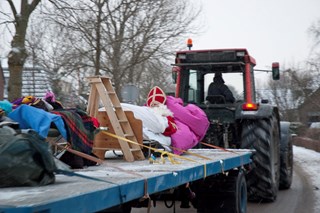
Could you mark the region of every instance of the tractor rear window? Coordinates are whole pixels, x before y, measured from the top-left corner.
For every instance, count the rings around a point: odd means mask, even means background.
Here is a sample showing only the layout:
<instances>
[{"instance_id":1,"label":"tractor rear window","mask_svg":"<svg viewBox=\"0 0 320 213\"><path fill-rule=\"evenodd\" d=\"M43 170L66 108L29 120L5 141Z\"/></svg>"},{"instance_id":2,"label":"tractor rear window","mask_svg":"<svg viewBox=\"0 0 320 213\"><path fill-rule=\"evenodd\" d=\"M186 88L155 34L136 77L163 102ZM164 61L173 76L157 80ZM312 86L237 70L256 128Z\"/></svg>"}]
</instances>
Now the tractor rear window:
<instances>
[{"instance_id":1,"label":"tractor rear window","mask_svg":"<svg viewBox=\"0 0 320 213\"><path fill-rule=\"evenodd\" d=\"M243 89L244 91L243 84L243 74L241 73L223 73L222 76L225 83L225 85L227 85L232 92L234 97L237 99L235 100L243 100ZM209 84L213 82L213 79L215 75L214 73L209 73L205 75L204 79L205 97L207 96Z\"/></svg>"},{"instance_id":2,"label":"tractor rear window","mask_svg":"<svg viewBox=\"0 0 320 213\"><path fill-rule=\"evenodd\" d=\"M208 94L208 89L211 82L212 84L215 74L213 73L209 73L201 71L195 70L191 70L190 68L189 73L189 77L184 87L183 93L187 92L186 96L184 96L187 102L190 103L203 104ZM243 100L243 77L242 73L223 73L222 76L225 82L225 85L227 85L233 94L236 100Z\"/></svg>"}]
</instances>

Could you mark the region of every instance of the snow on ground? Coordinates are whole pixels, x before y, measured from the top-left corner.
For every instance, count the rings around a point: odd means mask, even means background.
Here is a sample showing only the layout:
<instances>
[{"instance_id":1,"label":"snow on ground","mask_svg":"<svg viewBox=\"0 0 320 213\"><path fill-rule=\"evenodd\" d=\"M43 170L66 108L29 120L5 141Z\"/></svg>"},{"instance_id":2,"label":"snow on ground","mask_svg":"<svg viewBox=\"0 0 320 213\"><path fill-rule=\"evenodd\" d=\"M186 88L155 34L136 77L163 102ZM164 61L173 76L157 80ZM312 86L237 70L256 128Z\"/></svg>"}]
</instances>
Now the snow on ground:
<instances>
[{"instance_id":1,"label":"snow on ground","mask_svg":"<svg viewBox=\"0 0 320 213\"><path fill-rule=\"evenodd\" d=\"M320 160L320 153L316 152L312 150L301 147L295 146L293 146L294 164L298 164L309 176L312 182L312 184L315 190L314 190L316 201L315 212L320 212Z\"/></svg>"}]
</instances>

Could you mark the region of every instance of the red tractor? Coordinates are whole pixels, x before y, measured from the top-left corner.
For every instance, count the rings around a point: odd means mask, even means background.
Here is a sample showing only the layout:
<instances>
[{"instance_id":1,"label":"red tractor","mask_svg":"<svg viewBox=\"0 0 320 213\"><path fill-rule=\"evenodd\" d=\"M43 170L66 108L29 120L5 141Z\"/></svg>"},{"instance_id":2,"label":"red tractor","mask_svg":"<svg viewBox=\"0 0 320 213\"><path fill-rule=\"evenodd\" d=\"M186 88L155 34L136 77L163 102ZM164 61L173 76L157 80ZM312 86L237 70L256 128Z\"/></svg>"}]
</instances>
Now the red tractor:
<instances>
[{"instance_id":1,"label":"red tractor","mask_svg":"<svg viewBox=\"0 0 320 213\"><path fill-rule=\"evenodd\" d=\"M219 146L224 148L245 149L249 149L253 150L252 163L251 169L248 169L246 175L249 200L256 200L273 201L277 198L278 189L286 189L290 188L292 179L293 157L291 135L289 131L289 122L281 122L277 106L270 105L268 100L257 100L254 74L256 62L246 49L242 48L228 49L194 50L190 50L191 43L189 45L189 50L177 52L173 69L173 78L176 84L176 89L175 96L181 98L185 104L191 103L195 104L205 111L210 122L210 126L205 137L204 142L215 146ZM236 101L232 103L228 103L222 95L208 95L208 86L216 72L221 73L227 83L233 81L236 85L233 89ZM279 63L272 63L272 75L274 80L279 80ZM199 148L205 146L200 144Z\"/></svg>"}]
</instances>

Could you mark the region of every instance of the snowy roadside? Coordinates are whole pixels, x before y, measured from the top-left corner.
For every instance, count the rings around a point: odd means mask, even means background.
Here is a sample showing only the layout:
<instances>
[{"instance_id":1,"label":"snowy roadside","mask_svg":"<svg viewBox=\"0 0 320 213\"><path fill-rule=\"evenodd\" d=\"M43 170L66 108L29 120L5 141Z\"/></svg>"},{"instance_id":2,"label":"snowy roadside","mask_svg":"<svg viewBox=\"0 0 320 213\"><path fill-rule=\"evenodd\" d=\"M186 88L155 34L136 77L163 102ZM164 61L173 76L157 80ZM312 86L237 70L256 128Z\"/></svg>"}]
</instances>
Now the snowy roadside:
<instances>
[{"instance_id":1,"label":"snowy roadside","mask_svg":"<svg viewBox=\"0 0 320 213\"><path fill-rule=\"evenodd\" d=\"M295 146L293 146L294 164L296 164L300 166L304 171L310 175L310 178L312 182L312 186L315 188L314 192L316 199L315 212L320 212L320 177L319 179L320 171L320 153L316 152L312 150L301 147Z\"/></svg>"}]
</instances>

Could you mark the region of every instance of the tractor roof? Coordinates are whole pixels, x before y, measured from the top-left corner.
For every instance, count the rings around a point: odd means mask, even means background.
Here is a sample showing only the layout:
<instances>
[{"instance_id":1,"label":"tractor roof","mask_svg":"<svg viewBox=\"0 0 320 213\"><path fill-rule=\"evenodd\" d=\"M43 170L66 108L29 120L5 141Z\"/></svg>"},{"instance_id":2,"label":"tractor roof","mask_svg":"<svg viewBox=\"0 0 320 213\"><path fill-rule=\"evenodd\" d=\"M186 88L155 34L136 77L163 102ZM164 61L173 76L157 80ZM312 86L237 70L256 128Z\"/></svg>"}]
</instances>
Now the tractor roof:
<instances>
[{"instance_id":1,"label":"tractor roof","mask_svg":"<svg viewBox=\"0 0 320 213\"><path fill-rule=\"evenodd\" d=\"M206 72L214 72L218 71L223 72L243 72L243 66L248 62L254 66L256 65L255 59L249 55L248 51L244 48L235 48L233 49L218 49L198 50L180 51L176 53L176 62L173 66L183 67L191 69L198 69L202 70Z\"/></svg>"}]
</instances>

